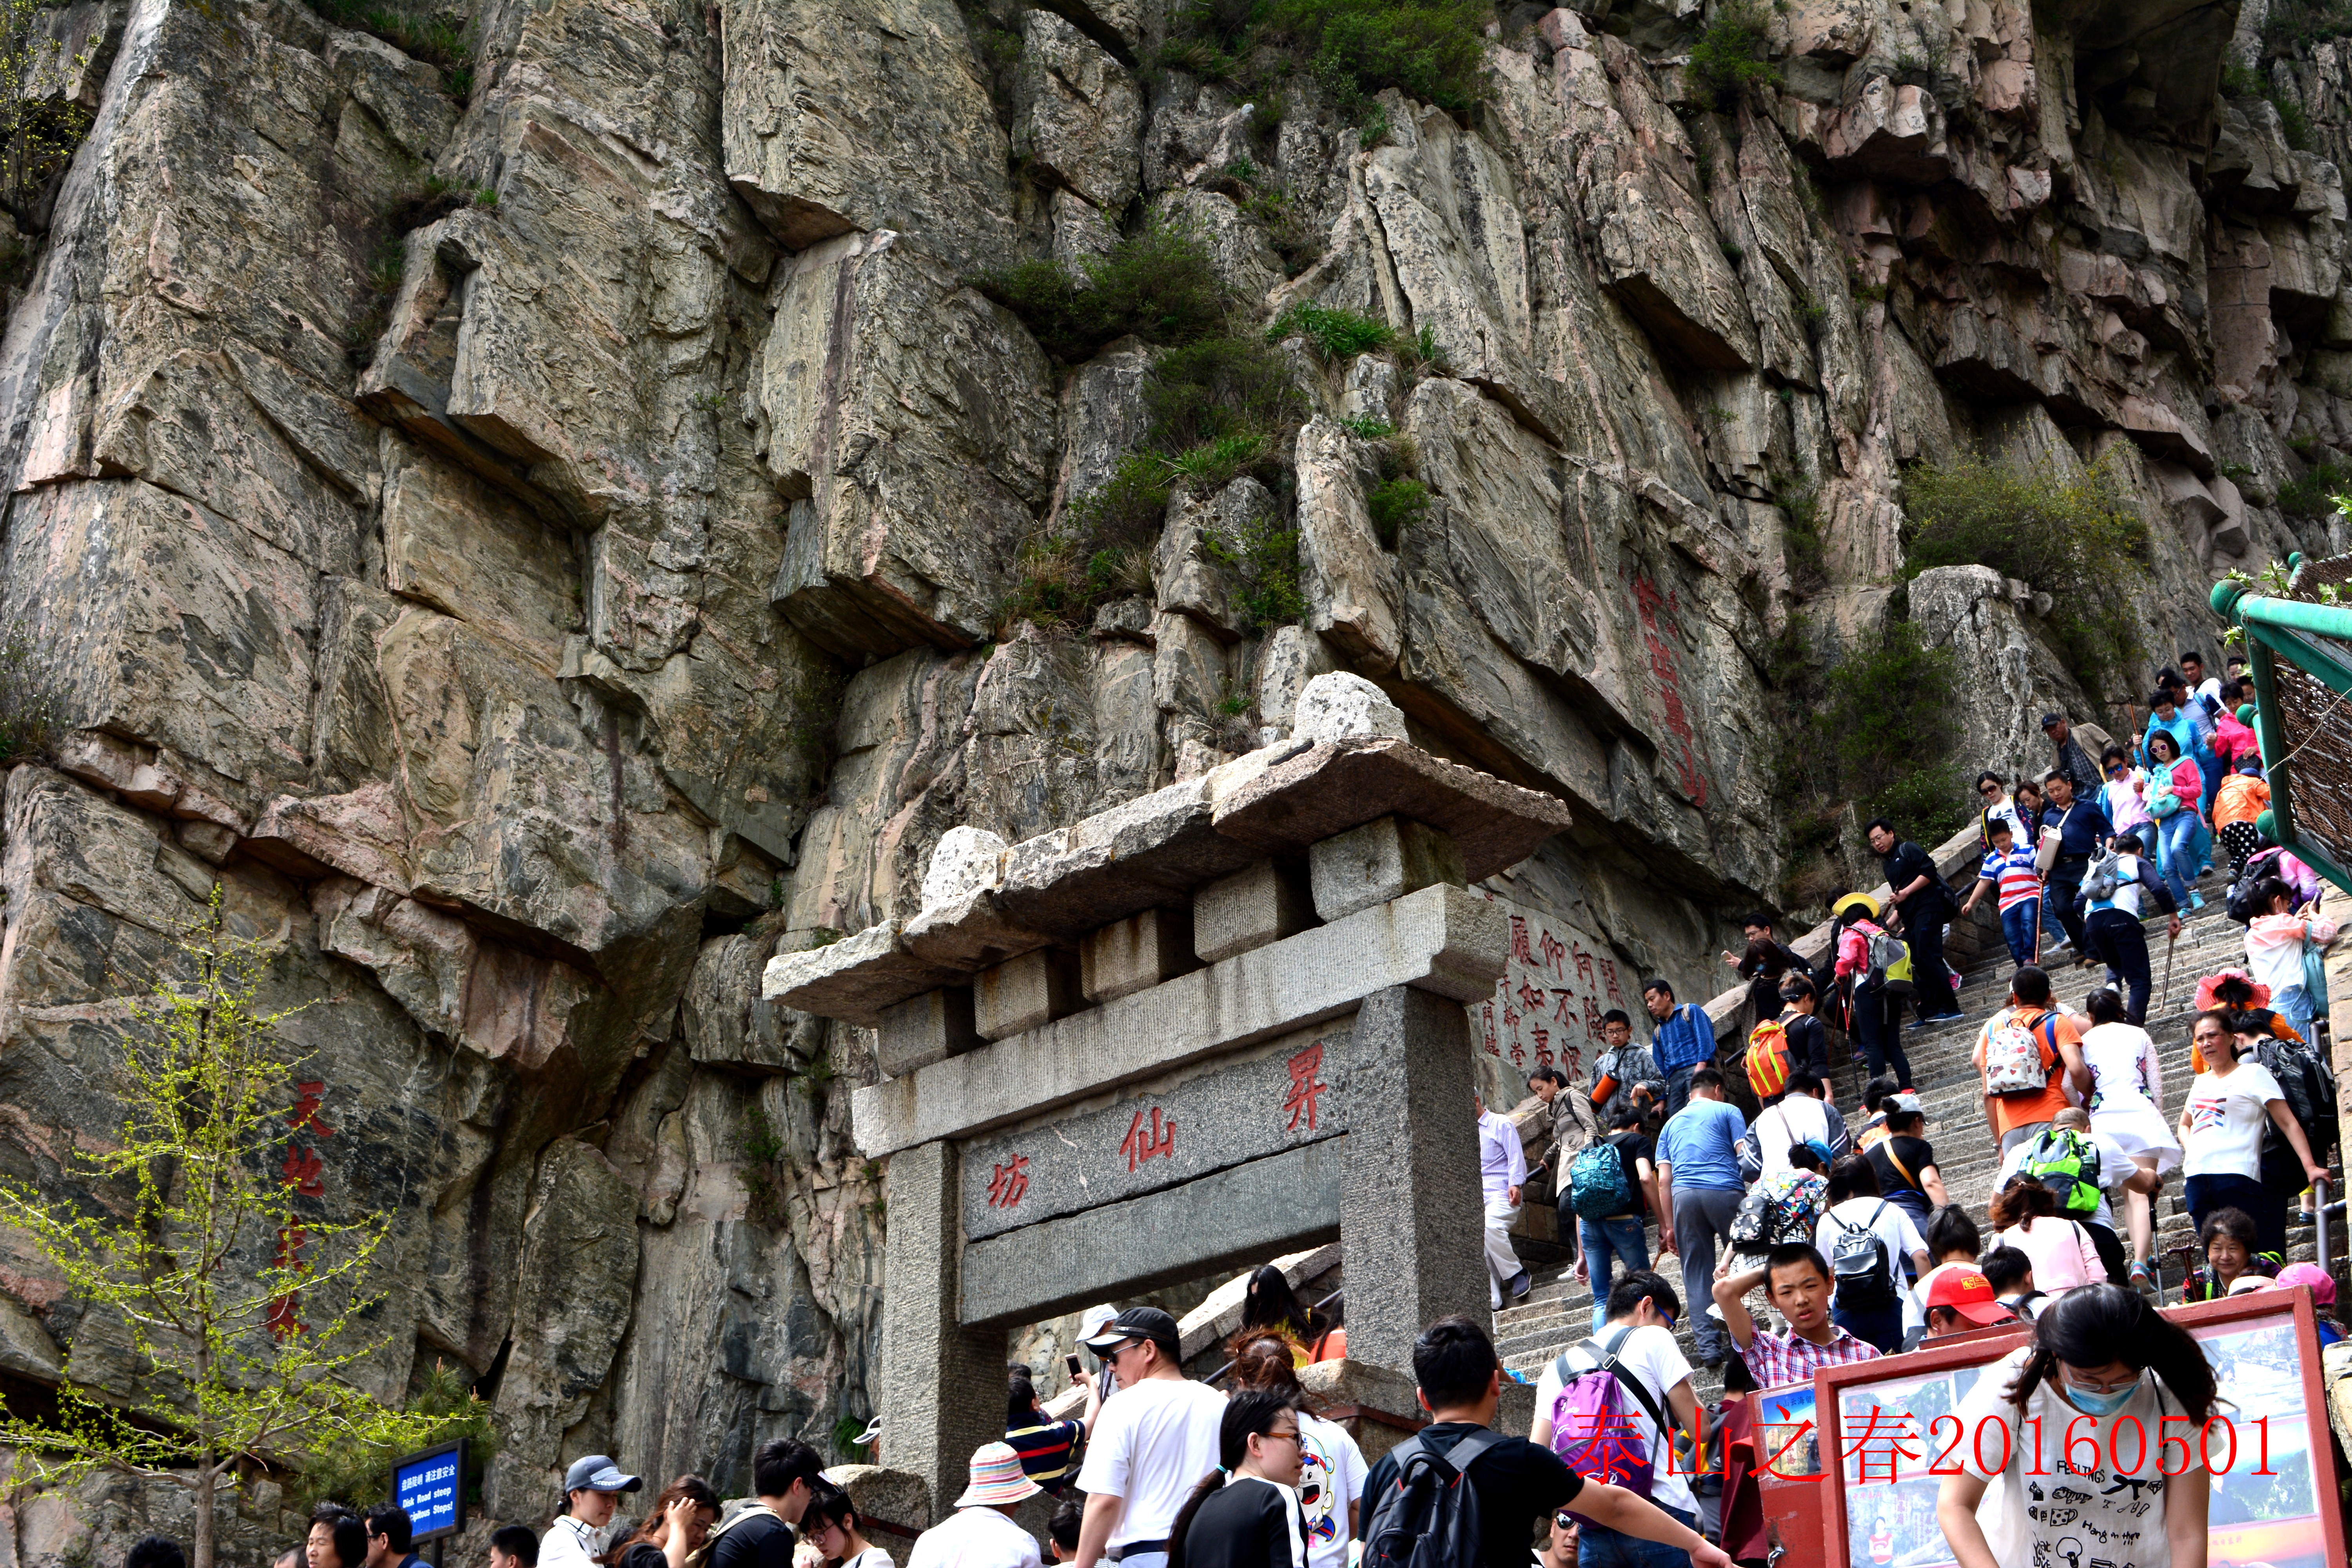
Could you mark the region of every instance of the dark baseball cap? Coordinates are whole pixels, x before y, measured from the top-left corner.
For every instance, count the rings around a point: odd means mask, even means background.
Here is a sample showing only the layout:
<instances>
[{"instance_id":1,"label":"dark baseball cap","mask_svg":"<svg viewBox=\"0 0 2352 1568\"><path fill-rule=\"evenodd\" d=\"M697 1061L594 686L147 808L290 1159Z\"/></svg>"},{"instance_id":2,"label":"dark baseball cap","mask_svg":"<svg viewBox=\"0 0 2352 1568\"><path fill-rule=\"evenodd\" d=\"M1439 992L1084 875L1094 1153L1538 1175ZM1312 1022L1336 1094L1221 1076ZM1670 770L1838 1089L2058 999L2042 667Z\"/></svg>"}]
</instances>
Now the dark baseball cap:
<instances>
[{"instance_id":1,"label":"dark baseball cap","mask_svg":"<svg viewBox=\"0 0 2352 1568\"><path fill-rule=\"evenodd\" d=\"M1159 1344L1171 1361L1181 1359L1181 1336L1176 1320L1165 1310L1149 1306L1136 1306L1123 1310L1095 1337L1084 1342L1087 1349L1099 1355L1108 1355L1129 1342L1150 1342Z\"/></svg>"},{"instance_id":2,"label":"dark baseball cap","mask_svg":"<svg viewBox=\"0 0 2352 1568\"><path fill-rule=\"evenodd\" d=\"M2062 715L2055 712L2043 714L2041 720L2041 725L2045 731L2054 726L2062 721Z\"/></svg>"},{"instance_id":3,"label":"dark baseball cap","mask_svg":"<svg viewBox=\"0 0 2352 1568\"><path fill-rule=\"evenodd\" d=\"M566 1471L564 1489L566 1493L584 1489L604 1492L635 1491L642 1489L640 1478L621 1472L609 1456L598 1454L583 1457L574 1461Z\"/></svg>"}]
</instances>

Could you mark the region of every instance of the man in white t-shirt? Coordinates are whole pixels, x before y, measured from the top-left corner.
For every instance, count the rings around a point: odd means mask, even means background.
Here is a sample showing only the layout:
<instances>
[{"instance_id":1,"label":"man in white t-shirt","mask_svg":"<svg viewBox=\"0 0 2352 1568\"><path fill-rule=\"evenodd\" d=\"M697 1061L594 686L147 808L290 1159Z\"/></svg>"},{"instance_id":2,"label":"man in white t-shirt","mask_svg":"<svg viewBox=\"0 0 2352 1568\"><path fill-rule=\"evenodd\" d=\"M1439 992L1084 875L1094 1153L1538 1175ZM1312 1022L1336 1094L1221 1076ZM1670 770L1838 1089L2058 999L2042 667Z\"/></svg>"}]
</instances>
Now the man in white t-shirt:
<instances>
[{"instance_id":1,"label":"man in white t-shirt","mask_svg":"<svg viewBox=\"0 0 2352 1568\"><path fill-rule=\"evenodd\" d=\"M1893 1297L1875 1308L1848 1301L1849 1288L1840 1288L1832 1310L1832 1321L1889 1354L1899 1351L1907 1330L1924 1325L1924 1319L1905 1278L1905 1259L1909 1258L1915 1275L1924 1275L1934 1266L1925 1245L1907 1212L1876 1194L1874 1171L1864 1159L1855 1157L1834 1164L1829 1180L1831 1205L1816 1223L1812 1244L1823 1258L1835 1259L1840 1240L1850 1233L1868 1229L1883 1246Z\"/></svg>"},{"instance_id":2,"label":"man in white t-shirt","mask_svg":"<svg viewBox=\"0 0 2352 1568\"><path fill-rule=\"evenodd\" d=\"M2056 1114L2053 1131L2066 1131L2089 1139L2097 1152L2099 1162L2099 1195L2096 1209L2089 1215L2071 1213L2063 1216L2080 1221L2091 1234L2112 1283L2126 1284L2128 1275L2128 1261L2116 1226L2111 1196L2119 1193L2135 1191L2152 1194L2160 1189L2162 1178L2156 1171L2142 1171L2115 1139L2090 1127L2087 1113L2081 1107L2071 1107ZM2003 1157L1992 1189L1998 1194L2022 1165L2029 1152L2039 1142L2039 1138L2017 1144Z\"/></svg>"},{"instance_id":3,"label":"man in white t-shirt","mask_svg":"<svg viewBox=\"0 0 2352 1568\"><path fill-rule=\"evenodd\" d=\"M1076 1568L1094 1568L1104 1560L1133 1568L1165 1568L1169 1531L1188 1496L1202 1478L1220 1468L1220 1428L1226 1397L1213 1389L1184 1378L1178 1323L1168 1312L1152 1307L1130 1307L1085 1345L1110 1364L1120 1387L1101 1407L1076 1483L1086 1499Z\"/></svg>"},{"instance_id":4,"label":"man in white t-shirt","mask_svg":"<svg viewBox=\"0 0 2352 1568\"><path fill-rule=\"evenodd\" d=\"M1811 1074L1801 1072L1790 1076L1783 1099L1759 1114L1750 1128L1765 1177L1789 1168L1788 1152L1794 1144L1815 1140L1828 1148L1833 1160L1851 1149L1851 1136L1841 1115L1826 1100L1826 1086Z\"/></svg>"},{"instance_id":5,"label":"man in white t-shirt","mask_svg":"<svg viewBox=\"0 0 2352 1568\"><path fill-rule=\"evenodd\" d=\"M1538 1380L1531 1442L1559 1451L1554 1441L1554 1418L1563 1384L1562 1362L1570 1380L1601 1364L1593 1347L1614 1356L1621 1384L1630 1375L1641 1387L1625 1391L1633 1423L1647 1439L1653 1476L1650 1500L1681 1522L1696 1528L1697 1504L1687 1481L1692 1459L1673 1455L1671 1433L1696 1434L1698 1415L1690 1367L1673 1332L1683 1304L1663 1276L1649 1270L1633 1270L1621 1277L1609 1293L1606 1321L1593 1338L1551 1360ZM1657 1549L1590 1522L1581 1527L1583 1553L1589 1559L1597 1549L1604 1561L1650 1562ZM1671 1432L1661 1430L1653 1407L1670 1423ZM1589 1438L1590 1434L1570 1433L1561 1437Z\"/></svg>"}]
</instances>

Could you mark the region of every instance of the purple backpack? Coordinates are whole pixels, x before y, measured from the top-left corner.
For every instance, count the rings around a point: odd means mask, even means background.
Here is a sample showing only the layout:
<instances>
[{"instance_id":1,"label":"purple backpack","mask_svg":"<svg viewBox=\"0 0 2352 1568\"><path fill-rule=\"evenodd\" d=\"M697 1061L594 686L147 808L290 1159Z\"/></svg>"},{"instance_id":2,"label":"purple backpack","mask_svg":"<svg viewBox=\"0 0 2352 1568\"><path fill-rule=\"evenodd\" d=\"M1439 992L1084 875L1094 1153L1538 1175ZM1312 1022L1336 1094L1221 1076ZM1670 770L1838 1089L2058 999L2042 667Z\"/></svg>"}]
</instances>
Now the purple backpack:
<instances>
[{"instance_id":1,"label":"purple backpack","mask_svg":"<svg viewBox=\"0 0 2352 1568\"><path fill-rule=\"evenodd\" d=\"M1634 1415L1635 1408L1647 1415L1657 1433L1669 1430L1657 1404L1640 1380L1618 1361L1615 1352L1633 1329L1630 1325L1618 1331L1605 1346L1592 1338L1558 1357L1554 1367L1561 1386L1552 1410L1551 1449L1567 1466L1587 1479L1621 1487L1646 1500L1655 1485L1650 1439ZM1589 1370L1572 1372L1569 1356L1580 1353L1592 1364Z\"/></svg>"}]
</instances>

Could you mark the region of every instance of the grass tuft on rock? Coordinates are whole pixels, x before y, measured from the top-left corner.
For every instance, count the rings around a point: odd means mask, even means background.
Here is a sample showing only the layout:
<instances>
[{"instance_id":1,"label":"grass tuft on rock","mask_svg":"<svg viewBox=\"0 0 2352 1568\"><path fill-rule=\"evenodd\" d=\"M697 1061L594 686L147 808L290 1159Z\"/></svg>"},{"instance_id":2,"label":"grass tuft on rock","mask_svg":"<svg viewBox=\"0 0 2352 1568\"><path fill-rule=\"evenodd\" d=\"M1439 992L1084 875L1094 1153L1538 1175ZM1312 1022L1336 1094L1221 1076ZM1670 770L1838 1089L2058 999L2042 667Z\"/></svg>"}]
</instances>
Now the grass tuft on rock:
<instances>
[{"instance_id":1,"label":"grass tuft on rock","mask_svg":"<svg viewBox=\"0 0 2352 1568\"><path fill-rule=\"evenodd\" d=\"M1206 80L1231 81L1259 93L1296 73L1311 74L1339 112L1353 123L1384 116L1370 100L1391 87L1458 114L1469 111L1486 96L1483 68L1486 27L1495 15L1490 0L1192 0L1175 11L1169 40L1154 54L1153 64Z\"/></svg>"},{"instance_id":2,"label":"grass tuft on rock","mask_svg":"<svg viewBox=\"0 0 2352 1568\"><path fill-rule=\"evenodd\" d=\"M1769 59L1769 19L1763 7L1750 0L1723 0L1716 7L1690 56L1690 70L1695 82L1711 96L1718 108L1725 106L1748 86L1777 84L1781 77Z\"/></svg>"}]
</instances>

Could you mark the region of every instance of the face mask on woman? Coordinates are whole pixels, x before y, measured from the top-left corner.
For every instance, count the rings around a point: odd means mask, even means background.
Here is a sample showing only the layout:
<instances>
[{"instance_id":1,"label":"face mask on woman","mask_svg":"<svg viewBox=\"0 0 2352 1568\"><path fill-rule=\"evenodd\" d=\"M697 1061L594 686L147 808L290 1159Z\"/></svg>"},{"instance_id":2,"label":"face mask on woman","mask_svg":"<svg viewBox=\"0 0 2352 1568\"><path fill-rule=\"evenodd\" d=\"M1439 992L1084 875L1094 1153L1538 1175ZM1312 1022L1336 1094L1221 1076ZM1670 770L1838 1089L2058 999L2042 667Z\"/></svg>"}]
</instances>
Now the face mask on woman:
<instances>
[{"instance_id":1,"label":"face mask on woman","mask_svg":"<svg viewBox=\"0 0 2352 1568\"><path fill-rule=\"evenodd\" d=\"M2103 1417L2112 1415L2120 1411L2138 1389L2144 1374L2137 1373L2130 1382L2120 1388L2103 1393L2086 1390L2070 1382L2063 1383L2064 1398L2087 1415Z\"/></svg>"}]
</instances>

